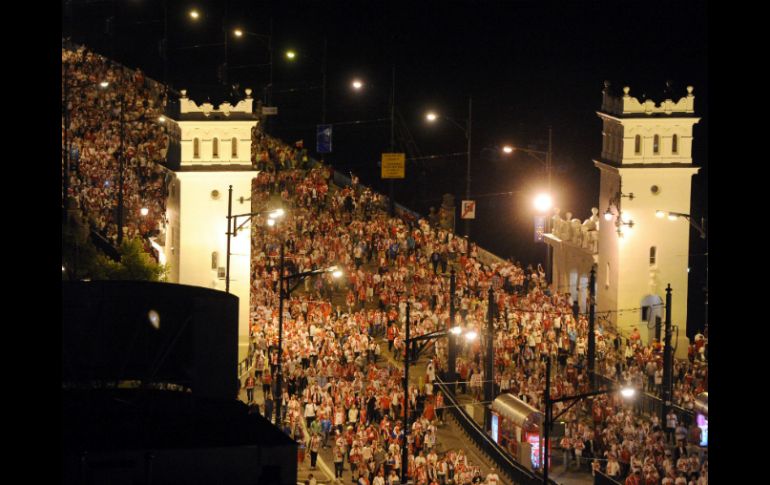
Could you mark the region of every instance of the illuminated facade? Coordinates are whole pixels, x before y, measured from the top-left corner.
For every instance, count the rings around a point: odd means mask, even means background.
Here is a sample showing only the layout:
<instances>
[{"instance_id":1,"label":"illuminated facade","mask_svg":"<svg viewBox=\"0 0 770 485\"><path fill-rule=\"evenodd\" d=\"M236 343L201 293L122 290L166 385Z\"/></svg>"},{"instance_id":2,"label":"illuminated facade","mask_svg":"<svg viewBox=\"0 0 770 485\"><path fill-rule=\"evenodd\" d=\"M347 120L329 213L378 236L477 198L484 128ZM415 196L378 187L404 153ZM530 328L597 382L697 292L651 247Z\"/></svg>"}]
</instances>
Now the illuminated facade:
<instances>
[{"instance_id":1,"label":"illuminated facade","mask_svg":"<svg viewBox=\"0 0 770 485\"><path fill-rule=\"evenodd\" d=\"M630 96L630 88L624 87L622 96L613 96L605 87L601 111L597 112L603 123L603 146L601 158L593 161L601 173L599 204L602 215L597 266L597 312L609 312L610 321L626 333L635 325L646 342L656 337L656 320L665 321L665 288L670 283L672 290L672 324L680 327L679 336L686 344L678 346L680 352L687 348L685 333L687 317L688 272L690 225L684 221L674 222L656 217L656 210L690 213L691 177L700 170L692 164L693 127L700 119L694 115L693 87L688 86L686 95L677 101L667 99L658 105L650 99L642 101ZM619 312L623 309L640 309L633 311Z\"/></svg>"},{"instance_id":2,"label":"illuminated facade","mask_svg":"<svg viewBox=\"0 0 770 485\"><path fill-rule=\"evenodd\" d=\"M658 104L648 99L641 102L630 95L630 88L625 87L621 96L612 95L605 87L601 110L597 112L603 123L603 141L601 157L593 162L601 172L597 232L590 235L583 228L590 222L554 216L553 232L543 238L553 249L553 288L560 292L570 292L578 296L582 311L591 264L596 264L596 311L599 318L605 318L627 336L635 326L640 331L643 341L649 342L656 337L656 324L665 322L665 288L670 283L672 290L672 324L679 327L678 356L686 355L687 343L686 335L690 225L685 221L672 221L655 216L657 210L690 213L691 177L700 170L692 164L693 127L700 119L695 116L693 88L688 86L686 95L677 101L667 99Z\"/></svg>"},{"instance_id":3,"label":"illuminated facade","mask_svg":"<svg viewBox=\"0 0 770 485\"><path fill-rule=\"evenodd\" d=\"M169 225L166 252L171 268L169 279L173 282L216 289L224 291L227 251L228 186L233 185L233 214L251 213L251 181L258 173L251 165L251 129L259 123L253 112L253 101L247 89L247 98L233 106L225 102L216 109L209 103L197 105L184 94L180 100L181 160L180 169L170 187L167 214ZM245 357L248 343L251 243L248 229L231 239L230 292L239 298L239 360Z\"/></svg>"}]
</instances>

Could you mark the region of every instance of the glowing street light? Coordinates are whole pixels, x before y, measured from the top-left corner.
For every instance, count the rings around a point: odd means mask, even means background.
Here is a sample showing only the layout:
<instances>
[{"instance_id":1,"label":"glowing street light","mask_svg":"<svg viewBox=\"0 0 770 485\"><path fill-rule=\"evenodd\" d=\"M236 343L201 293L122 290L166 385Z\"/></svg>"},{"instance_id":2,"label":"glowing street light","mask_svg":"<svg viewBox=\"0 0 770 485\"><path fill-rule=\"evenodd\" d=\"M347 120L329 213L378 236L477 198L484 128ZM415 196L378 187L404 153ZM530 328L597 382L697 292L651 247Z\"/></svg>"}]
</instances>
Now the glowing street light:
<instances>
[{"instance_id":1,"label":"glowing street light","mask_svg":"<svg viewBox=\"0 0 770 485\"><path fill-rule=\"evenodd\" d=\"M198 11L196 9L192 9L189 13L189 16L194 20L198 20L199 16L200 16Z\"/></svg>"},{"instance_id":2,"label":"glowing street light","mask_svg":"<svg viewBox=\"0 0 770 485\"><path fill-rule=\"evenodd\" d=\"M535 197L534 202L534 208L540 212L546 212L550 210L553 205L551 196L548 194L540 194Z\"/></svg>"},{"instance_id":3,"label":"glowing street light","mask_svg":"<svg viewBox=\"0 0 770 485\"><path fill-rule=\"evenodd\" d=\"M465 336L466 340L471 341L475 340L478 336L478 333L474 330L472 330L467 332L466 331Z\"/></svg>"},{"instance_id":4,"label":"glowing street light","mask_svg":"<svg viewBox=\"0 0 770 485\"><path fill-rule=\"evenodd\" d=\"M103 88L107 88L109 86L109 82L107 81L103 81L99 83L99 86Z\"/></svg>"},{"instance_id":5,"label":"glowing street light","mask_svg":"<svg viewBox=\"0 0 770 485\"><path fill-rule=\"evenodd\" d=\"M146 207L142 207L140 210L140 214L143 216L147 216L149 212L149 209Z\"/></svg>"},{"instance_id":6,"label":"glowing street light","mask_svg":"<svg viewBox=\"0 0 770 485\"><path fill-rule=\"evenodd\" d=\"M502 151L507 154L511 154L514 150L515 149L511 146L507 145L502 148Z\"/></svg>"},{"instance_id":7,"label":"glowing street light","mask_svg":"<svg viewBox=\"0 0 770 485\"><path fill-rule=\"evenodd\" d=\"M437 120L438 116L435 112L428 112L426 115L426 120L430 122L433 122Z\"/></svg>"},{"instance_id":8,"label":"glowing street light","mask_svg":"<svg viewBox=\"0 0 770 485\"><path fill-rule=\"evenodd\" d=\"M351 85L353 89L357 90L361 90L362 86L363 88L363 82L358 79L353 80L353 81Z\"/></svg>"},{"instance_id":9,"label":"glowing street light","mask_svg":"<svg viewBox=\"0 0 770 485\"><path fill-rule=\"evenodd\" d=\"M625 387L620 390L620 392L623 398L629 399L635 396L637 390L631 387Z\"/></svg>"},{"instance_id":10,"label":"glowing street light","mask_svg":"<svg viewBox=\"0 0 770 485\"><path fill-rule=\"evenodd\" d=\"M243 31L240 29L235 29L234 31L234 35L239 38L243 36Z\"/></svg>"},{"instance_id":11,"label":"glowing street light","mask_svg":"<svg viewBox=\"0 0 770 485\"><path fill-rule=\"evenodd\" d=\"M285 54L287 59L293 60L296 56L296 53L292 50L288 50Z\"/></svg>"}]
</instances>

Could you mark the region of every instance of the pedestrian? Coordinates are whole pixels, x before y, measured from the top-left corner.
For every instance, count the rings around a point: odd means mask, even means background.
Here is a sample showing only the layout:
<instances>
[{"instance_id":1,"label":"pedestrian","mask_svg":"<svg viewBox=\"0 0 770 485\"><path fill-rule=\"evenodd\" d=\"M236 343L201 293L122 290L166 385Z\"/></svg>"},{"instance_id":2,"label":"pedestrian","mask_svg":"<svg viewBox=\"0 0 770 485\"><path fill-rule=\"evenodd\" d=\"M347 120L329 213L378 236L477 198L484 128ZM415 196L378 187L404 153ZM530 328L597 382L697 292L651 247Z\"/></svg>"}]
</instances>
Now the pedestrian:
<instances>
[{"instance_id":1,"label":"pedestrian","mask_svg":"<svg viewBox=\"0 0 770 485\"><path fill-rule=\"evenodd\" d=\"M318 434L313 434L310 439L309 446L310 453L311 459L311 470L316 470L316 465L317 459L321 444L321 440Z\"/></svg>"}]
</instances>

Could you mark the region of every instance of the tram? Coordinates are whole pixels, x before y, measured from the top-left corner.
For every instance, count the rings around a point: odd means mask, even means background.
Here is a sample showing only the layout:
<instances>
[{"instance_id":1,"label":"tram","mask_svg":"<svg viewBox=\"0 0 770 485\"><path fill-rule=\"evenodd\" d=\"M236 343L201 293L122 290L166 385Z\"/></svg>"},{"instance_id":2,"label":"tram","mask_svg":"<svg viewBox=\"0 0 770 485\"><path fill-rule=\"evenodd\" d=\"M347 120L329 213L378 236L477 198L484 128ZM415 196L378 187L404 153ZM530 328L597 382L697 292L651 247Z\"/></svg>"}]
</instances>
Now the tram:
<instances>
[{"instance_id":1,"label":"tram","mask_svg":"<svg viewBox=\"0 0 770 485\"><path fill-rule=\"evenodd\" d=\"M541 434L544 417L543 413L511 394L507 393L499 396L494 400L491 406L491 424L492 438L513 457L520 463L531 469L537 469L541 467L540 452Z\"/></svg>"}]
</instances>

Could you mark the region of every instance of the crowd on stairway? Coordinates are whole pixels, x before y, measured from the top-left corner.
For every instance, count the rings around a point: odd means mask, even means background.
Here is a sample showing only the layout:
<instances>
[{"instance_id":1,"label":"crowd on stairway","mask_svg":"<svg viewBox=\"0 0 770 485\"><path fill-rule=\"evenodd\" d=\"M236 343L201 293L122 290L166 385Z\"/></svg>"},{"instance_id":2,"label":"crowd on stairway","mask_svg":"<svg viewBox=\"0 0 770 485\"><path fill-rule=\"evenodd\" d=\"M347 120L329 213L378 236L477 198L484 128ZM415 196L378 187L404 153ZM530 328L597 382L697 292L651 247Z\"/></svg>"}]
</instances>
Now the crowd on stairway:
<instances>
[{"instance_id":1,"label":"crowd on stairway","mask_svg":"<svg viewBox=\"0 0 770 485\"><path fill-rule=\"evenodd\" d=\"M510 262L482 263L473 245L449 231L430 226L426 220L413 221L387 215L383 198L358 184L333 189L331 168L298 169L285 165L261 173L254 183L256 204L267 205L271 194L279 196L289 215L271 229L259 221L253 226L254 255L252 263L252 368L266 390L274 386L277 361L279 250L285 240L285 275L336 265L345 269L345 282L335 281L329 273L304 280L304 292L289 299L285 307L283 351L285 387L282 391L282 408L291 433L302 434L301 419L311 434L305 437L312 454L324 445L332 447L336 466L348 463L356 481L359 473L370 484L400 473L400 446L404 445L398 417L402 409L401 370L382 364L384 351L401 360L404 352L406 301L410 302L410 331L412 337L447 328L449 320L449 273L455 273L457 321L479 331L487 327L488 289L494 290L495 393L508 392L542 410L546 356L558 363L552 382L553 397L586 391L587 315L573 313L573 299L569 294L549 293L542 271ZM573 461L588 463L628 483L706 483L707 458L694 441L695 423L679 423L672 429L610 395L570 410L564 447ZM457 453L438 454L429 436L443 408L429 378L410 385L411 433L408 473L418 483L471 483L476 468ZM596 339L597 372L656 394L662 385L661 345L644 345L636 332L626 338L600 327ZM691 361L676 362L674 400L687 409L698 393L707 389L707 367L700 351ZM479 340L461 344L457 366L461 390L482 399L484 344ZM440 375L446 370L447 340L438 338L432 348L432 371ZM581 417L580 407L591 419Z\"/></svg>"},{"instance_id":2,"label":"crowd on stairway","mask_svg":"<svg viewBox=\"0 0 770 485\"><path fill-rule=\"evenodd\" d=\"M117 217L120 165L123 156L123 225L124 237L148 236L154 234L165 215L168 171L160 164L165 161L171 137L179 137L177 125L160 121L167 101L165 91L160 85L145 77L141 71L125 68L82 46L71 46L62 42L62 176L69 159L68 200L77 204L93 229L114 243L117 238Z\"/></svg>"}]
</instances>

